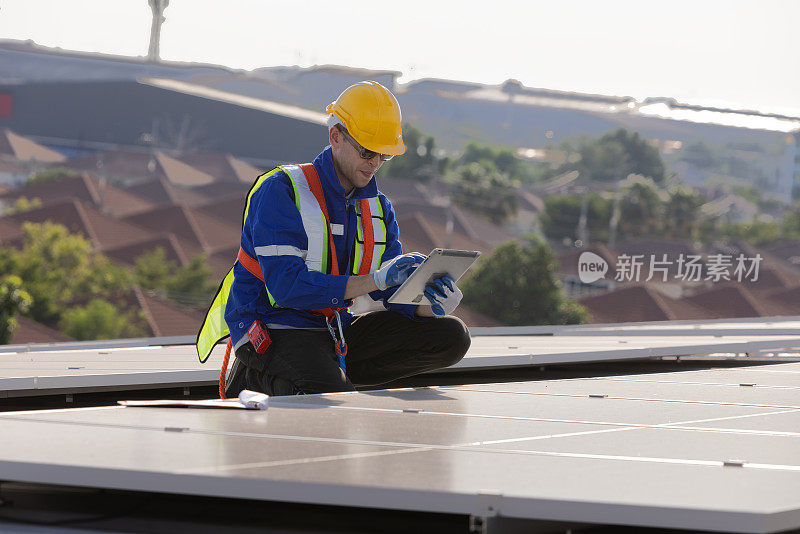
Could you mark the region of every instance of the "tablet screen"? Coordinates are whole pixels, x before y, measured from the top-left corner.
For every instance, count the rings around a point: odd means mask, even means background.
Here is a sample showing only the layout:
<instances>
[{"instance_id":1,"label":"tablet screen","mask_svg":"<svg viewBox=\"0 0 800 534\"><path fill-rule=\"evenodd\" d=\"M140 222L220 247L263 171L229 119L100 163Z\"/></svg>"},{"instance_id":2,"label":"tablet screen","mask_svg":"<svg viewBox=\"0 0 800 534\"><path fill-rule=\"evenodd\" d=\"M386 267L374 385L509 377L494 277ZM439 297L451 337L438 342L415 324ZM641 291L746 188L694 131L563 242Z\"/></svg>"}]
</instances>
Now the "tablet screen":
<instances>
[{"instance_id":1,"label":"tablet screen","mask_svg":"<svg viewBox=\"0 0 800 534\"><path fill-rule=\"evenodd\" d=\"M389 303L408 304L430 304L424 296L424 288L431 281L447 274L454 280L459 280L481 254L479 251L470 251L435 248L427 258L412 274L388 300Z\"/></svg>"}]
</instances>

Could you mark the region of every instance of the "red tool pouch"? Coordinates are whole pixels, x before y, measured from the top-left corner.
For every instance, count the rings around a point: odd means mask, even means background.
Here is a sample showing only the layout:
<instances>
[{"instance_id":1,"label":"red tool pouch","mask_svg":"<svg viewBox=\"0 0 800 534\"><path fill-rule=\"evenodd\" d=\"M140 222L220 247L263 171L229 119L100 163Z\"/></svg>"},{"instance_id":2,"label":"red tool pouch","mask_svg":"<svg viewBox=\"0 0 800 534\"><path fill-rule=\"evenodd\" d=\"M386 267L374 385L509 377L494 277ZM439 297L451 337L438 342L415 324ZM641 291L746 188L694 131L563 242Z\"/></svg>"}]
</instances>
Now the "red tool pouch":
<instances>
[{"instance_id":1,"label":"red tool pouch","mask_svg":"<svg viewBox=\"0 0 800 534\"><path fill-rule=\"evenodd\" d=\"M265 353L271 343L271 339L265 326L260 321L256 320L252 324L248 330L247 334L254 348L257 353Z\"/></svg>"}]
</instances>

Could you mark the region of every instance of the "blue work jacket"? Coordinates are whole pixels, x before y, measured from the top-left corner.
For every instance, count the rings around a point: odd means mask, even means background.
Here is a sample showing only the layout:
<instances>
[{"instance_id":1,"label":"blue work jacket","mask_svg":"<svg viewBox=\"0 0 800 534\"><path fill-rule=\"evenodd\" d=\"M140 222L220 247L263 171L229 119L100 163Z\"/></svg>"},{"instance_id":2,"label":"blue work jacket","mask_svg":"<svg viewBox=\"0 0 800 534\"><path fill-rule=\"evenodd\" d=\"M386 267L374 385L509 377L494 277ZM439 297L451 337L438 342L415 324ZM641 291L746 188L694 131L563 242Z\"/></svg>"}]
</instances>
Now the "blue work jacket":
<instances>
[{"instance_id":1,"label":"blue work jacket","mask_svg":"<svg viewBox=\"0 0 800 534\"><path fill-rule=\"evenodd\" d=\"M378 189L374 175L365 187L354 189L347 198L333 166L331 147L327 146L313 161L321 181L331 226L341 225L342 232L333 236L339 268L340 275L331 275L308 269L302 258L296 255L257 256L255 247L275 245L287 245L302 250L308 250L308 242L299 211L294 202L292 186L289 177L281 170L267 179L252 195L247 217L244 222L241 238L241 246L250 257L257 259L264 277L263 283L239 263L235 265L233 282L225 311L225 319L235 346L239 345L253 321L257 319L272 328L288 328L311 329L325 328L325 318L306 310L348 307L351 303L344 296L356 234L357 218L355 204L358 199L378 197L383 206L387 230L386 247L381 259L383 263L403 253L399 235L399 229L391 203ZM415 316L416 305L387 304L386 300L397 290L396 286L383 291L375 291L369 294L373 300L383 301L386 308L402 314L414 320L423 320ZM343 328L350 324L353 316L348 312L341 312ZM271 306L267 294L267 287L277 306Z\"/></svg>"}]
</instances>

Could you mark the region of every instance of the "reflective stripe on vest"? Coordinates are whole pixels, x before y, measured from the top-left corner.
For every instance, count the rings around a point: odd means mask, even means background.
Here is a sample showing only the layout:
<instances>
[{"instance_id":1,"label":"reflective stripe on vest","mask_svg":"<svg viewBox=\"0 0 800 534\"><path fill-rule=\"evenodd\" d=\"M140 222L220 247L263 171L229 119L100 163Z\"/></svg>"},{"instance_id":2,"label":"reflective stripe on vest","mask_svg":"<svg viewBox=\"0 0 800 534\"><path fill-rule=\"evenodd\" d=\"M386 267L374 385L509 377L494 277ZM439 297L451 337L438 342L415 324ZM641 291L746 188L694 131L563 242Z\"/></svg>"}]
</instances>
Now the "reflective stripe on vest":
<instances>
[{"instance_id":1,"label":"reflective stripe on vest","mask_svg":"<svg viewBox=\"0 0 800 534\"><path fill-rule=\"evenodd\" d=\"M366 199L361 199L356 205L356 211L358 215L356 240L351 260L351 274L368 274L375 271L380 267L383 253L386 247L387 232L384 209L378 196ZM364 220L370 221L365 225Z\"/></svg>"},{"instance_id":2,"label":"reflective stripe on vest","mask_svg":"<svg viewBox=\"0 0 800 534\"><path fill-rule=\"evenodd\" d=\"M247 197L243 217L242 228L247 217L252 196L267 179L281 170L289 177L294 194L295 204L300 213L302 222L308 241L308 251L301 251L295 247L273 245L264 247L256 247L266 253L258 255L274 255L272 247L277 255L281 250L288 255L305 255L304 260L308 269L329 274L339 274L338 263L330 228L328 215L321 184L318 174L312 164L281 166L257 178ZM205 362L216 344L230 334L224 317L227 301L234 279L234 268L232 267L220 285L197 336L196 348L201 362ZM376 251L366 274L380 264L380 258L385 248L385 223L381 220L382 231L373 232L382 239L380 251L368 234L366 243L362 240L356 245ZM263 282L264 278L257 259L249 257L241 247L237 259L245 269ZM374 213L384 214L379 199L375 198L361 200L362 206L373 201L377 204ZM273 308L277 306L268 288L265 287L269 301ZM365 224L359 216L358 225L360 229ZM322 313L326 310L312 310Z\"/></svg>"}]
</instances>

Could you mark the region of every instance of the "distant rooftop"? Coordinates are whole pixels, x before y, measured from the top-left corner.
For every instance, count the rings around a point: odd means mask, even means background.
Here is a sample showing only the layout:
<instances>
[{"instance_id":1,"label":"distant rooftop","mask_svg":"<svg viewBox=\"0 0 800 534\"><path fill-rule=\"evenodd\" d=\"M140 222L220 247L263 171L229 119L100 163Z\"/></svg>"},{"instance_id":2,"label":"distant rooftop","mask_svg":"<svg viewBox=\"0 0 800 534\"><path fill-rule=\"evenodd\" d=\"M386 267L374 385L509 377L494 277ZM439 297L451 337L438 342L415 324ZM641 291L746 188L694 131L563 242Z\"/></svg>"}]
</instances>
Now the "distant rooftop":
<instances>
[{"instance_id":1,"label":"distant rooftop","mask_svg":"<svg viewBox=\"0 0 800 534\"><path fill-rule=\"evenodd\" d=\"M139 79L139 83L173 91L228 103L244 107L281 115L322 125L326 125L327 115L298 107L279 103L263 99L246 96L231 92L211 88L174 79L144 77Z\"/></svg>"}]
</instances>

